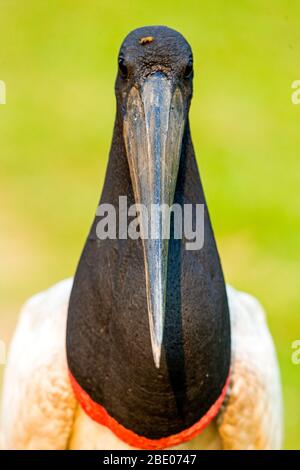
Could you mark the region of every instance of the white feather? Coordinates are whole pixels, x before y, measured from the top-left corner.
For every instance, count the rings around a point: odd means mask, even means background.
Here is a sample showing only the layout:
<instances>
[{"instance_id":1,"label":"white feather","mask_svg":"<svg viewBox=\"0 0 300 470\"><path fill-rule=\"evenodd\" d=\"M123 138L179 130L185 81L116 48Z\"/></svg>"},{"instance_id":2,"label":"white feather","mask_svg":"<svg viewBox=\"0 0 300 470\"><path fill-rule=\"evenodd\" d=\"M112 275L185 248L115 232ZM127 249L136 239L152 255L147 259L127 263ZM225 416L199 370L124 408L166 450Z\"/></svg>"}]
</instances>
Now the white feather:
<instances>
[{"instance_id":1,"label":"white feather","mask_svg":"<svg viewBox=\"0 0 300 470\"><path fill-rule=\"evenodd\" d=\"M9 352L4 381L0 430L3 449L125 449L130 448L118 439L110 430L92 421L78 406L70 385L67 370L65 343L67 312L72 280L68 279L57 284L48 290L33 297L23 307L18 325ZM228 286L227 291L230 309L232 336L232 382L226 403L218 417L201 435L189 442L181 445L181 449L213 449L217 448L232 449L259 449L280 448L282 441L282 406L278 364L273 344L261 306L253 297L235 290Z\"/></svg>"}]
</instances>

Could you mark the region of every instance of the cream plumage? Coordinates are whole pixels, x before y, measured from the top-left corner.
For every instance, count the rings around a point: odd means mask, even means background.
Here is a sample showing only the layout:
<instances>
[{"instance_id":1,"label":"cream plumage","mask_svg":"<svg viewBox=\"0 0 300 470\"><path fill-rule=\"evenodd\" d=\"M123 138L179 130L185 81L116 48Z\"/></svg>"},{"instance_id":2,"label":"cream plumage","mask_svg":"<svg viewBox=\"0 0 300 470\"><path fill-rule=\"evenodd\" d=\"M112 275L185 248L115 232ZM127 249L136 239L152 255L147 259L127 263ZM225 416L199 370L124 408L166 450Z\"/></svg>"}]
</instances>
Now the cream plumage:
<instances>
[{"instance_id":1,"label":"cream plumage","mask_svg":"<svg viewBox=\"0 0 300 470\"><path fill-rule=\"evenodd\" d=\"M122 442L107 428L91 420L77 404L69 381L65 347L66 324L68 303L73 280L69 279L57 284L48 290L32 297L23 307L18 326L11 344L4 380L1 421L1 440L3 449L129 449L127 445ZM227 286L232 334L231 383L227 398L218 416L201 435L178 447L188 449L279 449L282 444L282 406L280 380L276 355L263 310L255 298Z\"/></svg>"}]
</instances>

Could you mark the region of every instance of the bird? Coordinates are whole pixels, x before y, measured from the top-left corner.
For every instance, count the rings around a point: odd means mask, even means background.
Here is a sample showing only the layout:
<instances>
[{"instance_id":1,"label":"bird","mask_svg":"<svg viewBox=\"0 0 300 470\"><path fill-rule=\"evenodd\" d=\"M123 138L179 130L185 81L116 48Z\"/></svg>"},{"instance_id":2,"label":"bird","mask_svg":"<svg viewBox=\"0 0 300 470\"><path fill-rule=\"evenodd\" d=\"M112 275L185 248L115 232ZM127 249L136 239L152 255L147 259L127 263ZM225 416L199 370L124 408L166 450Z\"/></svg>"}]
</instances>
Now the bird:
<instances>
[{"instance_id":1,"label":"bird","mask_svg":"<svg viewBox=\"0 0 300 470\"><path fill-rule=\"evenodd\" d=\"M136 204L148 208L155 205L203 207L203 243L200 249L187 249L187 236L175 237L175 215L156 212L147 218L139 217L138 229L141 236L134 239L119 233L114 237L99 237L100 216L98 210L92 222L74 277L62 281L30 298L23 307L9 350L3 385L0 428L1 446L5 449L95 449L99 450L158 449L280 449L283 437L283 413L280 373L273 340L268 327L264 310L256 298L226 284L195 155L189 121L189 112L193 90L193 55L189 42L178 32L165 26L145 26L130 32L123 41L118 56L118 70L115 84L116 116L105 179L98 207L114 207L118 216L122 216L119 201L124 195L129 206ZM150 223L156 228L156 237L143 237ZM170 238L163 236L164 223L170 223ZM192 210L192 224L196 223L196 210Z\"/></svg>"}]
</instances>

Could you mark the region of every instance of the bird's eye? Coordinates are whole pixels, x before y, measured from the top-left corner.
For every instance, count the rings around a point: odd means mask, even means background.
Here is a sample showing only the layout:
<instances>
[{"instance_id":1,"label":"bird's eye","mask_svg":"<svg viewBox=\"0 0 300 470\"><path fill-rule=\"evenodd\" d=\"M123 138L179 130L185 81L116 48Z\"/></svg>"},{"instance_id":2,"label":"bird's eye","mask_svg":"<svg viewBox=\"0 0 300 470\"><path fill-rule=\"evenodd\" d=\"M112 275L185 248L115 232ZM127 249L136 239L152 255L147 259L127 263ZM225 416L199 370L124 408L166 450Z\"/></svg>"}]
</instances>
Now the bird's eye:
<instances>
[{"instance_id":1,"label":"bird's eye","mask_svg":"<svg viewBox=\"0 0 300 470\"><path fill-rule=\"evenodd\" d=\"M119 68L121 75L125 78L127 77L128 73L128 69L125 63L125 61L123 57L120 57L118 62L119 66Z\"/></svg>"},{"instance_id":2,"label":"bird's eye","mask_svg":"<svg viewBox=\"0 0 300 470\"><path fill-rule=\"evenodd\" d=\"M193 63L191 59L186 66L185 70L184 71L184 77L186 78L190 78L192 74L193 70Z\"/></svg>"}]
</instances>

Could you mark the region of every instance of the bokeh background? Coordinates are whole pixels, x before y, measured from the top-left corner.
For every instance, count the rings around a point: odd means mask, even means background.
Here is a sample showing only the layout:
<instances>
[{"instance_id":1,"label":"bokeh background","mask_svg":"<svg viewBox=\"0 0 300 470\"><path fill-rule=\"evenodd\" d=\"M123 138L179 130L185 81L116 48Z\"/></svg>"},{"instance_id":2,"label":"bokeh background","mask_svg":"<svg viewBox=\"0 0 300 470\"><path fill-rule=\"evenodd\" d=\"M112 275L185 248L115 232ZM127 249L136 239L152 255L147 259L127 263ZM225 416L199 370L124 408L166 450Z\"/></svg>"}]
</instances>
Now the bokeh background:
<instances>
[{"instance_id":1,"label":"bokeh background","mask_svg":"<svg viewBox=\"0 0 300 470\"><path fill-rule=\"evenodd\" d=\"M300 367L291 363L292 342L300 337L299 241L300 225L299 183L300 167L300 107L291 103L291 83L300 78L300 2L296 0L193 1L59 0L0 0L0 78L7 84L7 103L0 108L0 338L8 343L16 323L19 309L26 298L63 278L73 274L98 201L104 178L115 112L114 84L118 49L123 38L131 29L148 24L165 24L182 32L193 46L195 65L194 96L191 111L191 124L193 138L227 282L258 297L265 307L280 361L285 403L285 448L300 448Z\"/></svg>"}]
</instances>

